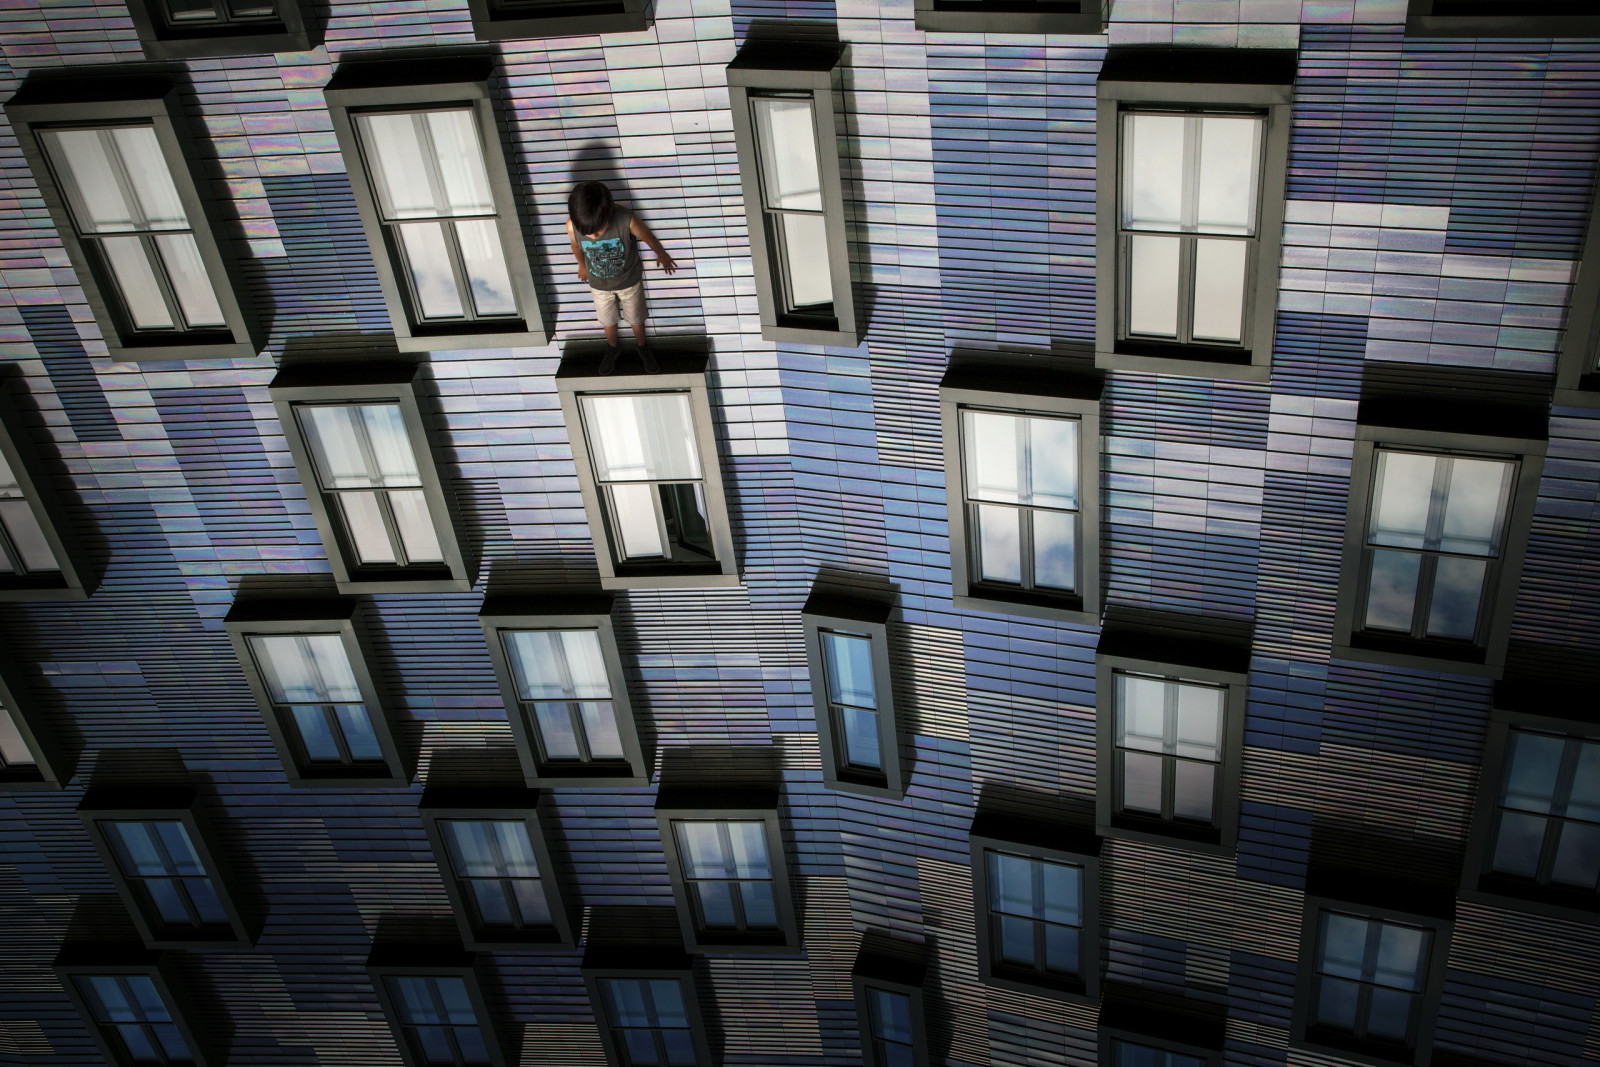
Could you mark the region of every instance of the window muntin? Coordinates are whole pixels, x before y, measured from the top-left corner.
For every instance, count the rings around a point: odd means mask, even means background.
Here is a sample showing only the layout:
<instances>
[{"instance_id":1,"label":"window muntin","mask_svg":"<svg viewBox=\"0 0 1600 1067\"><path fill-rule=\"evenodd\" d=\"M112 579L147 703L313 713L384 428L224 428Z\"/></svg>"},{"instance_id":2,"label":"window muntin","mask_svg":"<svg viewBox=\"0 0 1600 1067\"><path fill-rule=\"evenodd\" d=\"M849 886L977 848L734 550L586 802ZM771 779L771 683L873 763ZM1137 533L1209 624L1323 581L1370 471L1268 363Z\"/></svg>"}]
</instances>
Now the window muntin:
<instances>
[{"instance_id":1,"label":"window muntin","mask_svg":"<svg viewBox=\"0 0 1600 1067\"><path fill-rule=\"evenodd\" d=\"M329 511L339 516L341 529L359 565L408 565L444 563L444 555L426 498L423 480L399 403L384 402L348 404L295 404L295 412L314 464L321 492L329 498Z\"/></svg>"},{"instance_id":2,"label":"window muntin","mask_svg":"<svg viewBox=\"0 0 1600 1067\"><path fill-rule=\"evenodd\" d=\"M1495 593L1517 462L1505 459L1424 453L1378 448L1362 563L1361 629L1419 639L1439 639L1478 643Z\"/></svg>"},{"instance_id":3,"label":"window muntin","mask_svg":"<svg viewBox=\"0 0 1600 1067\"><path fill-rule=\"evenodd\" d=\"M1048 976L1079 976L1081 969L1081 939L1083 932L1082 867L995 850L985 850L985 869L992 966Z\"/></svg>"},{"instance_id":4,"label":"window muntin","mask_svg":"<svg viewBox=\"0 0 1600 1067\"><path fill-rule=\"evenodd\" d=\"M616 563L706 563L715 559L705 498L704 481L688 392L662 392L639 394L580 395L580 410L597 488L611 536L611 547Z\"/></svg>"},{"instance_id":5,"label":"window muntin","mask_svg":"<svg viewBox=\"0 0 1600 1067\"><path fill-rule=\"evenodd\" d=\"M1223 754L1226 687L1120 671L1114 672L1113 811L1120 814L1210 826L1218 823L1219 779Z\"/></svg>"},{"instance_id":6,"label":"window muntin","mask_svg":"<svg viewBox=\"0 0 1600 1067\"><path fill-rule=\"evenodd\" d=\"M777 931L780 927L773 882L774 876L768 853L765 822L737 820L674 820L672 824L692 905L696 929L704 933L722 932Z\"/></svg>"},{"instance_id":7,"label":"window muntin","mask_svg":"<svg viewBox=\"0 0 1600 1067\"><path fill-rule=\"evenodd\" d=\"M874 1063L878 1067L915 1067L915 1052L911 997L907 994L868 986L865 991L868 1011L868 1031L873 1045Z\"/></svg>"},{"instance_id":8,"label":"window muntin","mask_svg":"<svg viewBox=\"0 0 1600 1067\"><path fill-rule=\"evenodd\" d=\"M598 630L501 630L501 638L524 717L532 729L541 762L556 764L584 764L625 761L626 754Z\"/></svg>"},{"instance_id":9,"label":"window muntin","mask_svg":"<svg viewBox=\"0 0 1600 1067\"><path fill-rule=\"evenodd\" d=\"M879 772L883 770L878 703L871 637L865 634L823 628L819 633L822 646L827 697L839 763L842 768Z\"/></svg>"},{"instance_id":10,"label":"window muntin","mask_svg":"<svg viewBox=\"0 0 1600 1067\"><path fill-rule=\"evenodd\" d=\"M1497 803L1488 867L1491 872L1535 885L1594 892L1600 885L1600 740L1558 736L1537 731L1515 730L1510 733L1509 753Z\"/></svg>"},{"instance_id":11,"label":"window muntin","mask_svg":"<svg viewBox=\"0 0 1600 1067\"><path fill-rule=\"evenodd\" d=\"M439 827L448 855L451 871L472 911L476 926L485 933L497 930L517 930L554 925L527 822L522 819L440 819Z\"/></svg>"},{"instance_id":12,"label":"window muntin","mask_svg":"<svg viewBox=\"0 0 1600 1067\"><path fill-rule=\"evenodd\" d=\"M674 979L604 978L599 983L603 994L605 1017L624 1067L695 1067L699 1062L680 982Z\"/></svg>"},{"instance_id":13,"label":"window muntin","mask_svg":"<svg viewBox=\"0 0 1600 1067\"><path fill-rule=\"evenodd\" d=\"M1326 910L1319 913L1310 1013L1311 1025L1315 1028L1396 1045L1413 1045L1434 932L1421 927Z\"/></svg>"},{"instance_id":14,"label":"window muntin","mask_svg":"<svg viewBox=\"0 0 1600 1067\"><path fill-rule=\"evenodd\" d=\"M963 408L960 414L971 582L1050 592L1070 593L1079 590L1079 420L1075 419Z\"/></svg>"},{"instance_id":15,"label":"window muntin","mask_svg":"<svg viewBox=\"0 0 1600 1067\"><path fill-rule=\"evenodd\" d=\"M343 641L339 634L306 634L298 635L250 635L246 638L276 714L291 727L300 755L308 769L385 763L385 757Z\"/></svg>"},{"instance_id":16,"label":"window muntin","mask_svg":"<svg viewBox=\"0 0 1600 1067\"><path fill-rule=\"evenodd\" d=\"M231 926L217 887L198 854L183 823L176 820L103 820L100 824L121 872L148 917L169 932Z\"/></svg>"},{"instance_id":17,"label":"window muntin","mask_svg":"<svg viewBox=\"0 0 1600 1067\"><path fill-rule=\"evenodd\" d=\"M1119 1039L1113 1039L1112 1067L1206 1067L1205 1061L1198 1057L1143 1045Z\"/></svg>"},{"instance_id":18,"label":"window muntin","mask_svg":"<svg viewBox=\"0 0 1600 1067\"><path fill-rule=\"evenodd\" d=\"M814 99L811 93L752 92L749 97L757 149L763 217L772 254L781 315L833 317L833 290L817 148Z\"/></svg>"},{"instance_id":19,"label":"window muntin","mask_svg":"<svg viewBox=\"0 0 1600 1067\"><path fill-rule=\"evenodd\" d=\"M412 111L363 111L352 116L373 190L385 239L397 264L414 321L425 324L515 319L519 313L497 221L499 213L490 184L477 117L472 106L461 106Z\"/></svg>"},{"instance_id":20,"label":"window muntin","mask_svg":"<svg viewBox=\"0 0 1600 1067\"><path fill-rule=\"evenodd\" d=\"M0 575L23 577L41 574L59 574L61 569L32 502L26 499L18 476L0 453Z\"/></svg>"},{"instance_id":21,"label":"window muntin","mask_svg":"<svg viewBox=\"0 0 1600 1067\"><path fill-rule=\"evenodd\" d=\"M133 332L142 335L227 329L227 322L201 256L191 224L152 124L136 124L38 129L38 135L68 205L80 242L111 279L119 300L119 313Z\"/></svg>"},{"instance_id":22,"label":"window muntin","mask_svg":"<svg viewBox=\"0 0 1600 1067\"><path fill-rule=\"evenodd\" d=\"M87 1006L93 1021L121 1064L194 1064L194 1058L175 1021L153 980L146 975L121 974L117 975L78 975L72 980Z\"/></svg>"},{"instance_id":23,"label":"window muntin","mask_svg":"<svg viewBox=\"0 0 1600 1067\"><path fill-rule=\"evenodd\" d=\"M1119 222L1119 335L1125 338L1239 347L1247 343L1245 323L1259 235L1259 204L1266 115L1240 112L1183 112L1128 108L1121 113L1121 198Z\"/></svg>"},{"instance_id":24,"label":"window muntin","mask_svg":"<svg viewBox=\"0 0 1600 1067\"><path fill-rule=\"evenodd\" d=\"M389 975L384 978L404 1039L415 1057L423 1064L456 1067L489 1067L493 1065L485 1033L479 1021L464 979L456 976Z\"/></svg>"},{"instance_id":25,"label":"window muntin","mask_svg":"<svg viewBox=\"0 0 1600 1067\"><path fill-rule=\"evenodd\" d=\"M0 703L0 772L13 769L37 770L38 761L18 727L14 712Z\"/></svg>"}]
</instances>

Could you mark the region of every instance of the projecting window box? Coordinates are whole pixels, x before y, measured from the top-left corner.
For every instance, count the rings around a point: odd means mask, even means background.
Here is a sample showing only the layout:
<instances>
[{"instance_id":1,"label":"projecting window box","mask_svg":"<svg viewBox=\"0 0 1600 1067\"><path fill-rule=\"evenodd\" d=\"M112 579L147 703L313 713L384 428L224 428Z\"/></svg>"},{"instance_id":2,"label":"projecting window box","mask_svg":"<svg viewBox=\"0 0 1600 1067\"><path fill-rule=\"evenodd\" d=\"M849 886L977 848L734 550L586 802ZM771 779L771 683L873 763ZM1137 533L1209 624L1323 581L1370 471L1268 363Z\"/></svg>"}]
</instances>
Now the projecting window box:
<instances>
[{"instance_id":1,"label":"projecting window box","mask_svg":"<svg viewBox=\"0 0 1600 1067\"><path fill-rule=\"evenodd\" d=\"M655 0L467 0L475 36L480 42L629 32L644 30L650 25Z\"/></svg>"},{"instance_id":2,"label":"projecting window box","mask_svg":"<svg viewBox=\"0 0 1600 1067\"><path fill-rule=\"evenodd\" d=\"M924 31L970 33L1098 34L1104 31L1104 20L1109 0L915 0L915 25Z\"/></svg>"},{"instance_id":3,"label":"projecting window box","mask_svg":"<svg viewBox=\"0 0 1600 1067\"><path fill-rule=\"evenodd\" d=\"M1408 0L1406 15L1406 33L1408 37L1541 38L1600 37L1600 16L1592 0Z\"/></svg>"},{"instance_id":4,"label":"projecting window box","mask_svg":"<svg viewBox=\"0 0 1600 1067\"><path fill-rule=\"evenodd\" d=\"M147 58L154 60L172 60L309 51L319 42L310 31L311 25L299 0L128 0L128 9Z\"/></svg>"},{"instance_id":5,"label":"projecting window box","mask_svg":"<svg viewBox=\"0 0 1600 1067\"><path fill-rule=\"evenodd\" d=\"M0 601L75 600L90 596L94 583L63 502L55 490L43 455L35 448L10 394L0 392Z\"/></svg>"}]
</instances>

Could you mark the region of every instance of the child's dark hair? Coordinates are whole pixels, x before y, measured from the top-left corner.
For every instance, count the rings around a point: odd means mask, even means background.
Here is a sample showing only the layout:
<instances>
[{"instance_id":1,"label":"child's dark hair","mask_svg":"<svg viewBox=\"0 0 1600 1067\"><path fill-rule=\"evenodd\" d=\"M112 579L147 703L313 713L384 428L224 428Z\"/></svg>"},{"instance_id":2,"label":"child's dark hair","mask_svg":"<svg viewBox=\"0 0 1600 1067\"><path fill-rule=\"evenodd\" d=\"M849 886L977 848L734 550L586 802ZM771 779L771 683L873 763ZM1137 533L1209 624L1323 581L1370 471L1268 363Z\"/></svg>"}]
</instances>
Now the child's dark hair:
<instances>
[{"instance_id":1,"label":"child's dark hair","mask_svg":"<svg viewBox=\"0 0 1600 1067\"><path fill-rule=\"evenodd\" d=\"M613 219L615 208L613 197L607 186L600 182L584 181L576 185L569 197L569 217L580 234L596 234L609 227Z\"/></svg>"}]
</instances>

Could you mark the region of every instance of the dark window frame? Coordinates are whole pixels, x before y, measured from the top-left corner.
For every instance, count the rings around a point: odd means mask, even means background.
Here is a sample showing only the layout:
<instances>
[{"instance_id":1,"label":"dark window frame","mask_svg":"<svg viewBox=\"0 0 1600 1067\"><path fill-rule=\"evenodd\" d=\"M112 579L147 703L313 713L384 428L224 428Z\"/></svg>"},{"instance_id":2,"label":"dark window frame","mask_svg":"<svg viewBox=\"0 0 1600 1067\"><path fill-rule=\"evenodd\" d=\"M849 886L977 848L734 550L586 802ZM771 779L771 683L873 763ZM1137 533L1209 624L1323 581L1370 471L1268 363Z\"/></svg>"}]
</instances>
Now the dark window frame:
<instances>
[{"instance_id":1,"label":"dark window frame","mask_svg":"<svg viewBox=\"0 0 1600 1067\"><path fill-rule=\"evenodd\" d=\"M1096 824L1099 835L1229 855L1236 848L1241 800L1241 783L1244 728L1248 704L1248 671L1176 658L1168 651L1164 656L1140 657L1117 653L1099 652L1096 657L1097 707L1097 756ZM1215 831L1187 831L1183 824L1119 813L1115 809L1117 775L1115 771L1115 676L1119 673L1131 673L1218 686L1224 690L1221 754L1214 797Z\"/></svg>"},{"instance_id":2,"label":"dark window frame","mask_svg":"<svg viewBox=\"0 0 1600 1067\"><path fill-rule=\"evenodd\" d=\"M210 1034L197 1029L195 1023L186 1016L184 1008L189 1001L178 995L182 985L173 973L173 959L169 953L105 943L68 943L51 966L66 994L108 1063L120 1067L147 1067L152 1061L127 1059L104 1033L78 983L79 979L103 977L145 977L152 983L191 1055L191 1059L182 1062L193 1067L219 1067L225 1060L212 1045Z\"/></svg>"},{"instance_id":3,"label":"dark window frame","mask_svg":"<svg viewBox=\"0 0 1600 1067\"><path fill-rule=\"evenodd\" d=\"M191 165L211 156L210 146L189 131L174 79L161 73L108 77L31 79L5 104L5 111L16 130L19 144L113 361L128 362L254 358L259 352L253 336L256 326L241 304L240 265L231 240L225 250L218 231L239 226L213 188L214 183ZM75 220L39 137L40 129L93 127L148 124L154 131L224 321L223 327L166 333L136 331L127 317L111 276L78 233Z\"/></svg>"},{"instance_id":4,"label":"dark window frame","mask_svg":"<svg viewBox=\"0 0 1600 1067\"><path fill-rule=\"evenodd\" d=\"M553 798L536 790L431 787L423 794L418 810L466 948L470 951L490 948L546 946L574 947L579 922L563 893L547 835L545 820L553 820ZM488 929L475 921L475 911L462 891L440 822L451 821L517 821L525 825L539 871L539 882L552 918L549 926L531 926L516 930Z\"/></svg>"},{"instance_id":5,"label":"dark window frame","mask_svg":"<svg viewBox=\"0 0 1600 1067\"><path fill-rule=\"evenodd\" d=\"M1530 38L1600 37L1600 15L1532 15L1503 13L1521 5L1521 0L1500 4L1504 12L1476 14L1447 10L1453 5L1447 0L1409 0L1405 30L1407 37L1507 37ZM1447 8L1446 13L1434 13L1441 5Z\"/></svg>"},{"instance_id":6,"label":"dark window frame","mask_svg":"<svg viewBox=\"0 0 1600 1067\"><path fill-rule=\"evenodd\" d=\"M1102 586L1101 563L1101 452L1100 383L1053 375L1008 373L1002 368L971 368L952 364L939 388L947 493L953 605L960 610L1031 617L1093 625L1100 624ZM971 409L1018 415L1078 419L1078 542L1076 546L1079 591L1072 594L1006 587L973 578L966 494L964 442L961 431L961 411Z\"/></svg>"},{"instance_id":7,"label":"dark window frame","mask_svg":"<svg viewBox=\"0 0 1600 1067\"><path fill-rule=\"evenodd\" d=\"M890 1067L879 1058L874 1042L869 994L875 989L909 998L909 1014L912 1032L912 1067L932 1067L931 1036L926 1008L925 975L920 967L908 961L872 955L865 943L852 970L851 981L864 1067Z\"/></svg>"},{"instance_id":8,"label":"dark window frame","mask_svg":"<svg viewBox=\"0 0 1600 1067\"><path fill-rule=\"evenodd\" d=\"M741 584L718 446L717 426L710 406L705 355L677 357L661 352L662 373L597 375L595 360L566 358L557 371L557 386L563 418L571 446L579 487L595 548L601 587L606 590L635 589L732 587ZM697 450L708 529L716 559L706 563L620 563L607 509L603 502L581 409L582 396L637 395L649 393L681 393L688 397Z\"/></svg>"},{"instance_id":9,"label":"dark window frame","mask_svg":"<svg viewBox=\"0 0 1600 1067\"><path fill-rule=\"evenodd\" d=\"M420 61L347 61L340 64L324 95L392 324L396 345L402 353L473 349L542 347L549 342L544 310L528 250L522 198L512 181L501 129L488 83L497 73L494 62L478 56ZM387 234L354 121L356 113L371 111L426 111L449 105L468 105L473 111L484 154L485 169L496 208L495 224L519 315L443 321L433 326L414 314L400 252Z\"/></svg>"},{"instance_id":10,"label":"dark window frame","mask_svg":"<svg viewBox=\"0 0 1600 1067\"><path fill-rule=\"evenodd\" d=\"M37 437L27 432L22 415L9 391L0 388L0 455L17 480L17 485L41 529L59 568L59 572L45 572L35 576L0 575L0 602L86 599L96 587L62 499L42 461L43 457L35 446Z\"/></svg>"},{"instance_id":11,"label":"dark window frame","mask_svg":"<svg viewBox=\"0 0 1600 1067\"><path fill-rule=\"evenodd\" d=\"M592 945L583 963L582 974L608 1067L629 1067L629 1060L615 1038L605 1005L605 993L602 983L608 980L665 980L678 982L696 1055L696 1067L710 1067L714 1062L710 1037L699 1000L697 984L689 957L672 953L662 953L656 945L645 945L633 950L623 946L607 946L598 952Z\"/></svg>"},{"instance_id":12,"label":"dark window frame","mask_svg":"<svg viewBox=\"0 0 1600 1067\"><path fill-rule=\"evenodd\" d=\"M1293 53L1235 49L1130 49L1109 52L1098 82L1097 152L1096 301L1096 365L1100 368L1265 382L1270 378L1278 298L1293 84ZM1123 300L1120 211L1122 162L1122 114L1137 110L1249 112L1265 116L1254 261L1246 270L1241 343L1237 346L1188 342L1146 341L1122 337Z\"/></svg>"},{"instance_id":13,"label":"dark window frame","mask_svg":"<svg viewBox=\"0 0 1600 1067\"><path fill-rule=\"evenodd\" d=\"M1101 926L1100 889L1101 839L1080 831L1033 825L1019 819L980 816L969 834L977 952L978 976L984 984L1072 1003L1098 1004L1102 980L1101 967L1103 931ZM987 853L999 852L1045 862L1081 868L1080 893L1079 973L1076 977L1033 975L997 964L989 919L990 910Z\"/></svg>"},{"instance_id":14,"label":"dark window frame","mask_svg":"<svg viewBox=\"0 0 1600 1067\"><path fill-rule=\"evenodd\" d=\"M1041 3L1036 11L1021 9L1015 4L999 3L976 9L953 8L937 0L915 0L915 26L921 30L935 32L979 33L1076 34L1098 34L1104 32L1105 9L1110 8L1109 0L1080 0L1076 3ZM1064 10L1075 5L1078 11Z\"/></svg>"},{"instance_id":15,"label":"dark window frame","mask_svg":"<svg viewBox=\"0 0 1600 1067\"><path fill-rule=\"evenodd\" d=\"M836 94L842 98L845 45L757 39L748 41L726 69L733 132L748 230L762 337L767 341L853 348L861 341L854 302L855 291L851 273L849 235L837 140ZM816 148L833 299L831 317L790 314L781 308L777 253L768 234L758 145L751 115L750 97L766 94L810 95L816 129Z\"/></svg>"},{"instance_id":16,"label":"dark window frame","mask_svg":"<svg viewBox=\"0 0 1600 1067\"><path fill-rule=\"evenodd\" d=\"M463 981L488 1053L491 1067L510 1067L518 1061L504 1045L479 975L481 961L478 955L436 945L383 944L373 948L366 962L366 970L386 1021L406 1067L429 1067L432 1062L420 1055L406 1032L406 1024L389 990L387 979L408 977L425 978L459 978Z\"/></svg>"},{"instance_id":17,"label":"dark window frame","mask_svg":"<svg viewBox=\"0 0 1600 1067\"><path fill-rule=\"evenodd\" d=\"M1503 668L1547 444L1543 440L1424 429L1362 421L1357 426L1332 649L1335 658L1496 678ZM1507 458L1517 463L1503 528L1502 551L1495 574L1496 589L1486 595L1480 610L1479 630L1484 640L1468 645L1443 639L1365 633L1355 627L1367 584L1362 568L1379 449L1422 454Z\"/></svg>"},{"instance_id":18,"label":"dark window frame","mask_svg":"<svg viewBox=\"0 0 1600 1067\"><path fill-rule=\"evenodd\" d=\"M230 949L251 948L260 929L256 916L244 909L239 889L227 867L220 862L221 850L207 819L203 818L195 790L181 787L91 787L77 809L102 862L147 948ZM122 870L103 824L111 822L150 822L155 821L181 823L228 920L203 934L200 928L184 932L162 924L141 893L136 891Z\"/></svg>"},{"instance_id":19,"label":"dark window frame","mask_svg":"<svg viewBox=\"0 0 1600 1067\"><path fill-rule=\"evenodd\" d=\"M73 766L64 756L62 750L49 726L48 720L28 697L23 677L11 662L0 662L0 707L7 713L35 761L31 769L24 765L14 767L0 764L0 792L11 790L53 790L63 788L72 776Z\"/></svg>"},{"instance_id":20,"label":"dark window frame","mask_svg":"<svg viewBox=\"0 0 1600 1067\"><path fill-rule=\"evenodd\" d=\"M649 27L653 18L654 0L616 0L611 6L622 10L585 13L595 6L578 0L552 7L549 15L523 14L513 8L509 11L493 0L467 0L476 39L480 41L499 41L642 31Z\"/></svg>"},{"instance_id":21,"label":"dark window frame","mask_svg":"<svg viewBox=\"0 0 1600 1067\"><path fill-rule=\"evenodd\" d=\"M716 790L668 788L658 793L656 815L685 949L691 953L734 954L793 954L800 950L801 937L776 794L760 790L751 791L730 787ZM695 903L687 881L674 826L679 821L710 822L759 822L763 823L777 923L775 931L729 932L700 930L697 923Z\"/></svg>"},{"instance_id":22,"label":"dark window frame","mask_svg":"<svg viewBox=\"0 0 1600 1067\"><path fill-rule=\"evenodd\" d=\"M271 54L308 51L320 44L320 37L312 33L312 23L298 0L274 0L278 17L275 22L263 21L257 29L249 29L247 24L232 33L168 26L161 12L165 0L127 0L128 10L146 58L152 60L182 60L198 58Z\"/></svg>"},{"instance_id":23,"label":"dark window frame","mask_svg":"<svg viewBox=\"0 0 1600 1067\"><path fill-rule=\"evenodd\" d=\"M1117 982L1107 982L1096 1030L1099 1067L1119 1067L1116 1049L1118 1043L1130 1044L1154 1051L1196 1058L1205 1067L1223 1067L1226 1006L1196 1000L1164 991Z\"/></svg>"},{"instance_id":24,"label":"dark window frame","mask_svg":"<svg viewBox=\"0 0 1600 1067\"><path fill-rule=\"evenodd\" d=\"M236 601L224 624L291 786L313 788L368 788L405 786L410 783L374 673L364 638L364 604L347 598L310 601ZM337 635L350 663L383 758L382 774L375 766L367 774L348 767L341 770L320 767L303 758L297 729L286 721L275 705L248 639L252 636L331 635Z\"/></svg>"},{"instance_id":25,"label":"dark window frame","mask_svg":"<svg viewBox=\"0 0 1600 1067\"><path fill-rule=\"evenodd\" d=\"M1511 734L1522 731L1552 734L1600 743L1600 721L1561 717L1548 713L1549 708L1563 706L1539 701L1535 706L1545 713L1510 708L1498 699L1488 727L1472 810L1471 828L1467 837L1459 896L1463 899L1496 907L1593 925L1600 924L1600 894L1590 893L1584 901L1582 891L1530 884L1526 880L1497 874L1489 870L1498 823L1499 799L1509 765Z\"/></svg>"},{"instance_id":26,"label":"dark window frame","mask_svg":"<svg viewBox=\"0 0 1600 1067\"><path fill-rule=\"evenodd\" d=\"M470 590L473 580L456 533L460 515L452 494L445 492L418 390L421 365L378 361L320 366L298 364L282 368L268 387L312 514L326 549L339 593L460 592ZM298 405L352 405L362 403L393 403L400 408L435 532L444 562L402 565L361 565L321 487L316 464L295 413Z\"/></svg>"},{"instance_id":27,"label":"dark window frame","mask_svg":"<svg viewBox=\"0 0 1600 1067\"><path fill-rule=\"evenodd\" d=\"M650 769L643 750L611 614L613 602L609 595L548 594L539 596L485 598L478 617L493 665L526 782L531 787L558 786L619 787L648 785ZM544 760L535 726L527 719L501 633L530 630L567 631L594 630L597 634L611 692L611 703L625 757L620 761L596 761L585 767Z\"/></svg>"},{"instance_id":28,"label":"dark window frame","mask_svg":"<svg viewBox=\"0 0 1600 1067\"><path fill-rule=\"evenodd\" d=\"M814 591L802 612L808 666L824 781L829 788L882 797L902 798L905 791L899 751L899 731L887 622L891 604L871 600ZM880 775L848 766L842 758L842 739L835 724L828 693L826 663L822 635L824 631L841 631L865 636L870 641L877 719L877 736L882 767Z\"/></svg>"},{"instance_id":29,"label":"dark window frame","mask_svg":"<svg viewBox=\"0 0 1600 1067\"><path fill-rule=\"evenodd\" d=\"M1427 1064L1431 1051L1454 924L1453 917L1405 910L1308 892L1303 909L1295 994L1290 1031L1290 1046L1383 1067L1399 1063ZM1320 941L1320 918L1328 911L1370 920L1387 921L1427 929L1432 935L1425 963L1426 973L1416 1001L1415 1040L1407 1050L1390 1043L1344 1036L1314 1027L1311 1000L1315 987L1316 962Z\"/></svg>"},{"instance_id":30,"label":"dark window frame","mask_svg":"<svg viewBox=\"0 0 1600 1067\"><path fill-rule=\"evenodd\" d=\"M1555 396L1555 405L1591 408L1600 407L1600 182L1591 201L1585 233L1569 295L1566 321L1558 357ZM1600 16L1596 16L1596 28L1588 36L1600 36Z\"/></svg>"}]
</instances>

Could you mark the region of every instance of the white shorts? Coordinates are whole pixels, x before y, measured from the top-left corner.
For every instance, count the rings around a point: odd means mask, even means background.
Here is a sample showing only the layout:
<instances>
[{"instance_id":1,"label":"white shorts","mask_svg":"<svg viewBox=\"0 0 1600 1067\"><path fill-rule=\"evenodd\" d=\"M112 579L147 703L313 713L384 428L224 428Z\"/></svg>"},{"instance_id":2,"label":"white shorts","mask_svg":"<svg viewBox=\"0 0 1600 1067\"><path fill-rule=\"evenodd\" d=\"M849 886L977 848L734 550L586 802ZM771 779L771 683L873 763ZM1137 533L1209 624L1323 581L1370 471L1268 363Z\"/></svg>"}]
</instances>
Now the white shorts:
<instances>
[{"instance_id":1,"label":"white shorts","mask_svg":"<svg viewBox=\"0 0 1600 1067\"><path fill-rule=\"evenodd\" d=\"M644 286L642 281L625 289L611 291L590 288L598 318L602 326L617 326L620 317L632 325L642 324L645 320Z\"/></svg>"}]
</instances>

